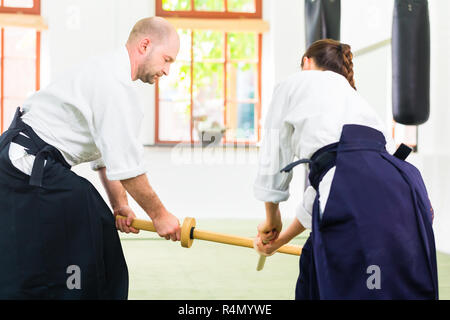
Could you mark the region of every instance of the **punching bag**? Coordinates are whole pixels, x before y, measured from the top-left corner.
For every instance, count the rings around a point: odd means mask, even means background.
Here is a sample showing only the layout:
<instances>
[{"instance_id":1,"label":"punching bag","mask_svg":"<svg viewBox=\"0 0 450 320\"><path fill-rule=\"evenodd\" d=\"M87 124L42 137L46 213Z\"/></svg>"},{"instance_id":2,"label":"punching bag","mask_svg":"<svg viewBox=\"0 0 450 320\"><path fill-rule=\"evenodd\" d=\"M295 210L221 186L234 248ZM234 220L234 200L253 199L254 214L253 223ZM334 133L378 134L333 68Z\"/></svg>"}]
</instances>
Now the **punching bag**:
<instances>
[{"instance_id":1,"label":"punching bag","mask_svg":"<svg viewBox=\"0 0 450 320\"><path fill-rule=\"evenodd\" d=\"M306 49L314 42L318 40L328 38L340 41L341 4L340 0L305 0L305 11Z\"/></svg>"},{"instance_id":2,"label":"punching bag","mask_svg":"<svg viewBox=\"0 0 450 320\"><path fill-rule=\"evenodd\" d=\"M419 125L428 121L430 109L430 26L427 0L395 0L392 34L392 81L393 115L396 122L406 125Z\"/></svg>"}]
</instances>

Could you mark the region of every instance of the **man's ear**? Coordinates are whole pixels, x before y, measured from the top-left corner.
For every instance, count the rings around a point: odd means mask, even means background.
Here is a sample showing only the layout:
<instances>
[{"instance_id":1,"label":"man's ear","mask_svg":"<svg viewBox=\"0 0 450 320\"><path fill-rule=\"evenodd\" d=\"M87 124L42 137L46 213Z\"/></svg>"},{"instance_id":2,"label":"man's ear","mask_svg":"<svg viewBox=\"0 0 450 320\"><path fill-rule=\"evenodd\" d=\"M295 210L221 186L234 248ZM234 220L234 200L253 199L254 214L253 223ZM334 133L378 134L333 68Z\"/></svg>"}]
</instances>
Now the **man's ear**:
<instances>
[{"instance_id":1,"label":"man's ear","mask_svg":"<svg viewBox=\"0 0 450 320\"><path fill-rule=\"evenodd\" d=\"M139 43L138 49L140 54L146 54L148 50L149 50L152 43L150 38L143 38Z\"/></svg>"}]
</instances>

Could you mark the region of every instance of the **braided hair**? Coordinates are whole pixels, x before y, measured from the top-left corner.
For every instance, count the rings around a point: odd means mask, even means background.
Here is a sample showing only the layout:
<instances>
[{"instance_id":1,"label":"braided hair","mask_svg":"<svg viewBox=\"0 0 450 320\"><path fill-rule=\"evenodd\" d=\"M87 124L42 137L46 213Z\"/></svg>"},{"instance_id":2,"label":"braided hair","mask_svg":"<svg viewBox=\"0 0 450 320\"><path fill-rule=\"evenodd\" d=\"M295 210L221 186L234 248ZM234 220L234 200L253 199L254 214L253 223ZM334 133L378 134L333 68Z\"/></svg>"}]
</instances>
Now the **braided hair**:
<instances>
[{"instance_id":1,"label":"braided hair","mask_svg":"<svg viewBox=\"0 0 450 320\"><path fill-rule=\"evenodd\" d=\"M353 55L351 51L351 47L347 44L344 44L332 39L323 39L315 42L311 45L303 56L301 66L303 67L303 57L313 58L314 61L318 68L335 72L344 76L348 81L352 87L356 90L353 67Z\"/></svg>"}]
</instances>

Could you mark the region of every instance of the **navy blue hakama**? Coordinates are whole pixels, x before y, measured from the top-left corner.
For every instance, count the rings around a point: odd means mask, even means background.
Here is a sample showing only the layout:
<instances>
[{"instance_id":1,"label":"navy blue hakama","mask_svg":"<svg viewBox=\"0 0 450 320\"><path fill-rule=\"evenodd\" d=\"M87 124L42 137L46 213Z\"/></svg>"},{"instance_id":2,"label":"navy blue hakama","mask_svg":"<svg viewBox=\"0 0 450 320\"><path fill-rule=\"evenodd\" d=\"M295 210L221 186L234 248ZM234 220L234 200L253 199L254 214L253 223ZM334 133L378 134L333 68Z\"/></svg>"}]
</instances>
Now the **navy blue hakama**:
<instances>
[{"instance_id":1,"label":"navy blue hakama","mask_svg":"<svg viewBox=\"0 0 450 320\"><path fill-rule=\"evenodd\" d=\"M438 289L436 251L432 226L433 210L420 172L412 165L404 160L407 155L390 155L385 148L386 143L382 133L372 128L356 125L346 125L343 129L340 141L317 151L310 160L310 182L317 192L322 178L332 167L336 168L329 195L323 215L320 211L320 196L318 192L314 203L312 217L312 231L304 247L300 261L300 272L296 289L296 299L438 299ZM296 164L290 165L288 171Z\"/></svg>"},{"instance_id":2,"label":"navy blue hakama","mask_svg":"<svg viewBox=\"0 0 450 320\"><path fill-rule=\"evenodd\" d=\"M75 174L57 149L47 144L36 135L33 130L20 119L21 114L18 110L11 126L0 138L0 299L128 299L128 272L121 245L111 211L93 185L85 179ZM9 146L12 141L25 147L27 152L36 156L31 177L18 170L11 162L9 156Z\"/></svg>"}]
</instances>

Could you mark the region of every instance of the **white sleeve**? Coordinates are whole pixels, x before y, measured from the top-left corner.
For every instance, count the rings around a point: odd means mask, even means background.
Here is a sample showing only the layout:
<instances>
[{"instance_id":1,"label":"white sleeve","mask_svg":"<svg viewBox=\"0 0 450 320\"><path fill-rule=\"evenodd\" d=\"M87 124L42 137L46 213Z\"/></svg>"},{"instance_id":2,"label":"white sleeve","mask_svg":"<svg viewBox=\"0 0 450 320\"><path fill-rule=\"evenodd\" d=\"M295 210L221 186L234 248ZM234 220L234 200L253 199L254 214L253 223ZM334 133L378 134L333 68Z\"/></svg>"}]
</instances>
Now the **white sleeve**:
<instances>
[{"instance_id":1,"label":"white sleeve","mask_svg":"<svg viewBox=\"0 0 450 320\"><path fill-rule=\"evenodd\" d=\"M102 155L103 164L106 168L106 175L109 180L123 180L132 178L146 173L146 169L143 157L144 149L139 140L139 135L140 127L143 116L139 103L139 98L134 88L120 82L116 79L103 79L103 82L96 87L91 104L93 115L93 136L96 144Z\"/></svg>"},{"instance_id":2,"label":"white sleeve","mask_svg":"<svg viewBox=\"0 0 450 320\"><path fill-rule=\"evenodd\" d=\"M296 217L299 221L305 228L310 229L312 228L312 216L313 206L316 196L317 193L315 189L311 186L310 186L305 190L302 203L299 204L296 211Z\"/></svg>"},{"instance_id":3,"label":"white sleeve","mask_svg":"<svg viewBox=\"0 0 450 320\"><path fill-rule=\"evenodd\" d=\"M279 84L274 91L271 105L267 113L262 144L259 153L258 173L254 185L254 195L259 201L278 203L282 201L286 201L289 197L289 184L292 178L293 173L280 173L280 170L292 162L294 158L294 154L291 141L292 139L293 127L285 121L288 99L287 89Z\"/></svg>"},{"instance_id":4,"label":"white sleeve","mask_svg":"<svg viewBox=\"0 0 450 320\"><path fill-rule=\"evenodd\" d=\"M100 158L91 162L90 163L91 168L93 171L97 171L102 168L106 167L102 158Z\"/></svg>"}]
</instances>

